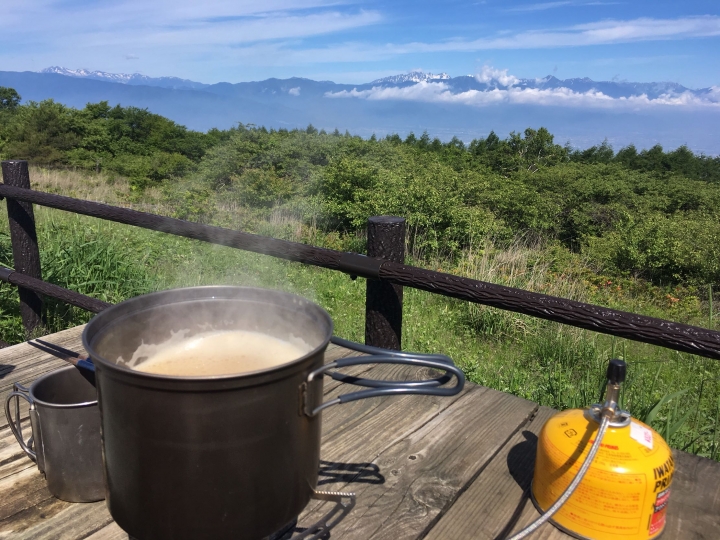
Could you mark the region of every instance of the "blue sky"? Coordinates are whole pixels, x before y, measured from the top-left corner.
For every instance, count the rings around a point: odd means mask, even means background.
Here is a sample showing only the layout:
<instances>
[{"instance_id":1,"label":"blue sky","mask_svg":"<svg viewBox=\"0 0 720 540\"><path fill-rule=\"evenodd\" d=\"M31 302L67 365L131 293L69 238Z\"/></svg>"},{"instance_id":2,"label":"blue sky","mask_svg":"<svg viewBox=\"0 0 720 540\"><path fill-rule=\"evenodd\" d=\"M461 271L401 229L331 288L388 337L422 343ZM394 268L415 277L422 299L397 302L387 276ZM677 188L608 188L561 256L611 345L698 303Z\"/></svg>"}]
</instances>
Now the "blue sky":
<instances>
[{"instance_id":1,"label":"blue sky","mask_svg":"<svg viewBox=\"0 0 720 540\"><path fill-rule=\"evenodd\" d=\"M297 76L341 82L358 83L415 69L459 75L479 73L487 65L527 79L552 74L560 78L589 77L596 80L673 81L694 89L720 85L720 4L719 0L653 1L574 0L526 1L475 0L338 2L331 0L4 0L0 22L0 71L36 71L54 65L122 73L141 73L152 76L172 75L203 82L235 82Z\"/></svg>"}]
</instances>

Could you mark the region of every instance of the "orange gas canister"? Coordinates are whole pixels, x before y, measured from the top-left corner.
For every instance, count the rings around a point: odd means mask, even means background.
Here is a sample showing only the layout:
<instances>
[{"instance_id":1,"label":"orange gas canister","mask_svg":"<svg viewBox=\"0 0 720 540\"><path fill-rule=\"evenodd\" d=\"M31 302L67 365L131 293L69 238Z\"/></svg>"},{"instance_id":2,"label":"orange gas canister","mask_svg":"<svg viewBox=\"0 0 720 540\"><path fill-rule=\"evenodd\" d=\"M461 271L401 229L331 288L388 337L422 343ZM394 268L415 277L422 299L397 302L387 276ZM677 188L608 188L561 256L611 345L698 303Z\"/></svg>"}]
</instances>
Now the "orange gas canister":
<instances>
[{"instance_id":1,"label":"orange gas canister","mask_svg":"<svg viewBox=\"0 0 720 540\"><path fill-rule=\"evenodd\" d=\"M567 501L552 517L553 524L576 537L596 540L647 540L657 538L663 531L674 466L671 450L659 434L647 425L630 417L629 413L622 411L609 425L596 456L583 479ZM566 410L555 415L546 422L539 435L532 491L533 501L541 512L546 511L566 489L577 473L598 433L601 404L589 408Z\"/></svg>"}]
</instances>

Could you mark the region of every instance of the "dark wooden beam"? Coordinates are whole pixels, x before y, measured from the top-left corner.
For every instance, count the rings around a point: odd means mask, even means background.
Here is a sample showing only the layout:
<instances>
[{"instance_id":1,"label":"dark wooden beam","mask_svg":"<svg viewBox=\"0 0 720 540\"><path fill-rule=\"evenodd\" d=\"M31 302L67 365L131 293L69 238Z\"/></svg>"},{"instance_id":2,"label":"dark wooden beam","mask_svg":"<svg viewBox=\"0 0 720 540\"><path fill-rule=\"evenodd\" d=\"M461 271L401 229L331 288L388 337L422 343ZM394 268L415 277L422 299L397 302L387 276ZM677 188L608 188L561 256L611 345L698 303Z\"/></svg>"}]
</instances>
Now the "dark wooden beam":
<instances>
[{"instance_id":1,"label":"dark wooden beam","mask_svg":"<svg viewBox=\"0 0 720 540\"><path fill-rule=\"evenodd\" d=\"M32 203L22 202L8 198L7 205L14 268L16 272L40 280L42 279L40 258ZM42 296L33 291L23 287L19 287L20 309L23 324L28 337L32 335L38 328L45 325ZM7 185L21 188L30 189L30 181L27 161L18 160L2 161L2 170L3 182Z\"/></svg>"}]
</instances>

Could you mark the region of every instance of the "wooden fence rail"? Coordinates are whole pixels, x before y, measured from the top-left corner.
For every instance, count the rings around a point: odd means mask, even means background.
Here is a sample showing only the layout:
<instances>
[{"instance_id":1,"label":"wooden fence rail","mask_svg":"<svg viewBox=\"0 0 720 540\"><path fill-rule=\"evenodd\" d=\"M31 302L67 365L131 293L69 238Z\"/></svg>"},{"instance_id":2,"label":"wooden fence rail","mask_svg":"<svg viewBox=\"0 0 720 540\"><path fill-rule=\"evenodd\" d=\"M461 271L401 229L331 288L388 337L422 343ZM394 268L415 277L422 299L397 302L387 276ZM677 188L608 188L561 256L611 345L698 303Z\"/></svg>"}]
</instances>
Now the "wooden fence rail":
<instances>
[{"instance_id":1,"label":"wooden fence rail","mask_svg":"<svg viewBox=\"0 0 720 540\"><path fill-rule=\"evenodd\" d=\"M35 191L0 183L0 196L15 201L40 205L254 252L326 268L400 287L405 286L616 336L720 360L720 332L575 301L419 268L403 264L397 246L398 232L404 230L397 218L371 218L370 229L374 234L388 235L377 240L389 250L380 254L393 260L321 248L132 210ZM366 332L366 343L400 348L402 289L393 287L375 288L375 297L371 297L369 288L366 309L366 326L381 329L375 334ZM19 261L15 260L16 271L0 268L0 279L41 294L63 299L92 311L102 307L98 301L24 275L19 270ZM369 324L372 317L381 317L380 322Z\"/></svg>"}]
</instances>

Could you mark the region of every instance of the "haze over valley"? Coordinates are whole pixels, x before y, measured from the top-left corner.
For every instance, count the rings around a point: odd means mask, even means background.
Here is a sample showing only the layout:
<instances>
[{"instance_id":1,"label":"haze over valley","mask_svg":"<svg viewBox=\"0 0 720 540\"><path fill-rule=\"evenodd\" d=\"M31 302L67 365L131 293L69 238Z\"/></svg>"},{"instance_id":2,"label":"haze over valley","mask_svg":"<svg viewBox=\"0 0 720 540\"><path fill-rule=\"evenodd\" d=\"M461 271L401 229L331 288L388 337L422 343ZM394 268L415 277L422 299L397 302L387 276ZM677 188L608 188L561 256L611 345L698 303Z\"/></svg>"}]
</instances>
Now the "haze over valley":
<instances>
[{"instance_id":1,"label":"haze over valley","mask_svg":"<svg viewBox=\"0 0 720 540\"><path fill-rule=\"evenodd\" d=\"M0 86L15 88L25 101L51 99L80 109L90 102L108 101L111 105L136 106L167 117L191 129L205 131L212 128L227 129L239 123L278 128L303 128L310 124L327 131L338 129L365 137L428 132L446 142L455 136L466 142L494 131L501 136L530 127L547 127L560 143L583 149L606 140L616 149L631 144L643 149L659 144L668 149L686 145L695 152L713 155L720 153L720 139L717 135L720 118L720 87L690 89L676 83L638 83L622 81L594 81L588 78L560 79L550 75L540 79L525 79L485 66L478 74L452 77L445 73L436 74L419 71L387 77L361 84L340 84L303 78L271 79L255 82L206 84L176 77L154 77L52 67L39 72L0 72Z\"/></svg>"}]
</instances>

